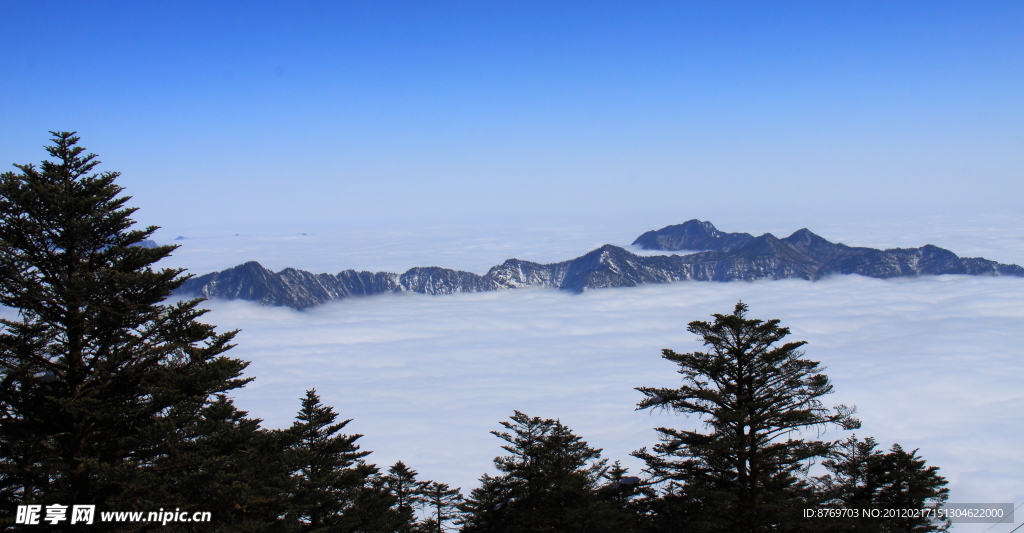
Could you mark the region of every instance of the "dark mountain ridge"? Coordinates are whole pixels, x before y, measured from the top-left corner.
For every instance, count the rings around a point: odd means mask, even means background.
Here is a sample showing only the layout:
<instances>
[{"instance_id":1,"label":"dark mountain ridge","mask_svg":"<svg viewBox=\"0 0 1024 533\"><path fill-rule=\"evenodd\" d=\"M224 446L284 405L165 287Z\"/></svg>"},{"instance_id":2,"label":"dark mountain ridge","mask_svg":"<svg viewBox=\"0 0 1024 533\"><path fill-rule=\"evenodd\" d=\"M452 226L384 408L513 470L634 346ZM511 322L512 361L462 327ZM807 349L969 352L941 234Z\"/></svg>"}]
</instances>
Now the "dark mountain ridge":
<instances>
[{"instance_id":1,"label":"dark mountain ridge","mask_svg":"<svg viewBox=\"0 0 1024 533\"><path fill-rule=\"evenodd\" d=\"M633 243L652 250L707 250L686 255L640 256L614 245L606 245L574 259L548 265L511 258L482 275L438 267L415 267L402 274L348 270L333 274L318 274L290 268L274 273L254 261L190 279L177 292L182 295L255 301L265 305L283 305L299 309L354 296L407 292L439 294L489 291L527 287L550 287L577 292L588 289L683 281L745 281L793 278L816 280L829 275L854 274L877 278L947 274L1024 276L1024 268L979 258L960 258L951 251L931 245L909 249L896 248L884 250L833 243L804 228L781 240L770 233L755 237L745 233L721 233L710 222L692 221L644 233Z\"/></svg>"}]
</instances>

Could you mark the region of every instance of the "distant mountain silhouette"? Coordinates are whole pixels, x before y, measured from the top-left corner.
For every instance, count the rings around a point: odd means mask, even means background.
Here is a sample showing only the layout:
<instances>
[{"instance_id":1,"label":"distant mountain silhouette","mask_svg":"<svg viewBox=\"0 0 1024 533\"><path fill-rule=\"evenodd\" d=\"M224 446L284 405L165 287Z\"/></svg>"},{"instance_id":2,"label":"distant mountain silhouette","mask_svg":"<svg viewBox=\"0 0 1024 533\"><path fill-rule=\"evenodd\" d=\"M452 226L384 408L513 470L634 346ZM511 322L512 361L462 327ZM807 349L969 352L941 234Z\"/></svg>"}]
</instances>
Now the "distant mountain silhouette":
<instances>
[{"instance_id":1,"label":"distant mountain silhouette","mask_svg":"<svg viewBox=\"0 0 1024 533\"><path fill-rule=\"evenodd\" d=\"M709 222L694 219L681 224L668 226L659 230L646 232L636 239L632 244L641 246L643 249L673 251L685 250L694 251L729 251L739 248L756 238L748 233L723 233L719 231Z\"/></svg>"},{"instance_id":2,"label":"distant mountain silhouette","mask_svg":"<svg viewBox=\"0 0 1024 533\"><path fill-rule=\"evenodd\" d=\"M896 248L884 250L833 243L803 228L782 240L768 233L757 237L744 233L720 233L710 222L692 221L644 233L632 243L654 251L705 250L687 255L641 256L609 244L574 259L547 265L511 258L482 275L437 267L415 267L402 274L348 270L335 274L318 274L290 268L274 273L255 261L190 279L178 290L178 294L228 299L240 299L301 309L348 297L401 292L440 294L489 291L527 287L550 287L577 292L589 289L682 281L745 281L793 278L813 280L836 274L856 274L876 278L908 277L943 274L1024 276L1024 268L980 258L961 258L949 250L930 245L909 249Z\"/></svg>"}]
</instances>

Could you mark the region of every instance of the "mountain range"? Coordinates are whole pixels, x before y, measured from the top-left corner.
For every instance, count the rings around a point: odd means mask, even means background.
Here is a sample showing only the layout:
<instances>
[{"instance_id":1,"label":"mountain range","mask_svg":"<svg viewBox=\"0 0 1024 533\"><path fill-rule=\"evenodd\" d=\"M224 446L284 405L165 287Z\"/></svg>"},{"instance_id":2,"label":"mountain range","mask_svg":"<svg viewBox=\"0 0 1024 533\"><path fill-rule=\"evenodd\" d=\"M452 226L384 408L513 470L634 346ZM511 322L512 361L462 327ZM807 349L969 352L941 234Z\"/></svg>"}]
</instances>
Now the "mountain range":
<instances>
[{"instance_id":1,"label":"mountain range","mask_svg":"<svg viewBox=\"0 0 1024 533\"><path fill-rule=\"evenodd\" d=\"M178 295L254 301L266 305L286 306L302 309L349 297L404 292L439 294L489 291L527 287L550 287L577 292L589 289L682 281L744 281L795 278L814 281L830 275L855 274L876 278L908 277L939 274L1004 275L1024 277L1024 268L980 258L962 258L950 251L930 244L919 248L876 249L833 243L804 228L781 240L769 233L756 237L746 233L723 233L708 222L694 220L644 233L632 243L646 250L694 251L688 254L642 256L609 244L573 259L548 265L510 258L483 275L438 267L416 267L402 273L345 270L336 274L316 273L290 268L275 273L252 261L228 269L191 278L177 290Z\"/></svg>"}]
</instances>

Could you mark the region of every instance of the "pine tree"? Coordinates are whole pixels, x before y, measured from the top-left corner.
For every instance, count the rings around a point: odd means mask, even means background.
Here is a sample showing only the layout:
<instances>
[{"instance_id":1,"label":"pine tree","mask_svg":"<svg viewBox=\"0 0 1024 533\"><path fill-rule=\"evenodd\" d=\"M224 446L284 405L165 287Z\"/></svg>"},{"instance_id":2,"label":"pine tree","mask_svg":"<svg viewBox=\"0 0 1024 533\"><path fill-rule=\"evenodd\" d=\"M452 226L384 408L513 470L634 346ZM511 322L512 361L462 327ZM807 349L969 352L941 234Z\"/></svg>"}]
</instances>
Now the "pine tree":
<instances>
[{"instance_id":1,"label":"pine tree","mask_svg":"<svg viewBox=\"0 0 1024 533\"><path fill-rule=\"evenodd\" d=\"M939 509L948 498L947 482L938 472L938 467L926 467L924 460L917 456L917 450L908 453L895 443L887 454L878 450L876 441L872 437L862 441L852 437L842 443L823 464L831 472L819 480L823 503L843 508L864 510L875 509L882 511L893 509ZM914 533L946 530L950 526L948 522L928 517L911 516L895 518L858 516L836 519L830 525L832 531Z\"/></svg>"},{"instance_id":2,"label":"pine tree","mask_svg":"<svg viewBox=\"0 0 1024 533\"><path fill-rule=\"evenodd\" d=\"M408 516L399 512L396 499L387 488L387 482L374 465L363 465L368 467L371 474L366 478L367 482L357 491L356 497L343 515L342 527L335 530L340 532L363 533L392 533L405 530L409 525Z\"/></svg>"},{"instance_id":3,"label":"pine tree","mask_svg":"<svg viewBox=\"0 0 1024 533\"><path fill-rule=\"evenodd\" d=\"M161 501L166 508L211 512L216 521L200 524L170 524L160 527L160 531L206 531L220 533L286 531L292 530L281 518L289 508L289 495L293 493L295 485L290 473L285 451L288 441L285 432L262 429L259 420L248 418L247 413L238 410L227 396L217 395L215 400L203 408L200 417L181 422L174 434L180 439L167 445L168 454L156 461L152 470L145 471L131 491L111 506L116 510L153 511L148 502Z\"/></svg>"},{"instance_id":4,"label":"pine tree","mask_svg":"<svg viewBox=\"0 0 1024 533\"><path fill-rule=\"evenodd\" d=\"M412 516L398 508L398 501L389 490L389 479L380 475L376 467L362 460L372 452L361 450L355 442L363 435L347 435L338 433L352 420L337 421L338 416L331 407L322 404L315 390L308 390L293 426L286 432L290 441L288 454L296 485L287 520L300 525L300 531L317 532L363 532L367 533L404 531L411 523Z\"/></svg>"},{"instance_id":5,"label":"pine tree","mask_svg":"<svg viewBox=\"0 0 1024 533\"><path fill-rule=\"evenodd\" d=\"M337 414L329 407L322 405L315 390L308 390L302 401L302 406L289 432L293 440L290 449L290 459L296 479L296 489L291 505L292 509L291 518L301 524L303 531L320 531L341 523L341 514L347 510L374 471L360 461L371 452L361 451L355 443L362 435L347 435L337 433L352 420L337 422Z\"/></svg>"},{"instance_id":6,"label":"pine tree","mask_svg":"<svg viewBox=\"0 0 1024 533\"><path fill-rule=\"evenodd\" d=\"M480 477L480 485L472 490L469 496L460 506L460 516L456 523L460 526L461 533L487 533L507 531L513 531L502 527L506 520L512 500L511 484L502 476L495 477L485 473Z\"/></svg>"},{"instance_id":7,"label":"pine tree","mask_svg":"<svg viewBox=\"0 0 1024 533\"><path fill-rule=\"evenodd\" d=\"M447 484L430 481L421 488L420 492L428 517L420 529L424 533L443 533L451 530L446 524L458 516L458 508L464 502L459 488L451 489Z\"/></svg>"},{"instance_id":8,"label":"pine tree","mask_svg":"<svg viewBox=\"0 0 1024 533\"><path fill-rule=\"evenodd\" d=\"M35 165L15 165L19 171L0 174L0 304L17 310L19 318L0 322L0 477L3 513L22 503L94 503L101 507L111 501L124 501L146 472L173 454L166 442L178 442L178 422L199 420L216 395L242 386L247 380L239 377L247 363L223 356L235 333L216 334L213 327L199 322L198 300L163 303L186 280L180 269L152 267L174 250L174 246L138 247L158 228L132 229L134 208L125 207L129 199L115 183L117 172L92 173L100 161L80 147L74 133L54 133L49 160Z\"/></svg>"},{"instance_id":9,"label":"pine tree","mask_svg":"<svg viewBox=\"0 0 1024 533\"><path fill-rule=\"evenodd\" d=\"M649 530L650 526L647 519L647 501L654 496L653 490L637 476L629 476L627 468L623 467L619 461L615 461L604 474L605 482L597 491L598 497L605 503L594 510L601 516L594 516L596 522L602 524L603 528L624 533Z\"/></svg>"},{"instance_id":10,"label":"pine tree","mask_svg":"<svg viewBox=\"0 0 1024 533\"><path fill-rule=\"evenodd\" d=\"M938 475L938 467L925 467L925 461L918 456L916 449L910 452L905 452L899 444L894 444L888 453L882 455L875 467L879 473L882 480L882 485L876 494L876 504L879 508L900 509L937 509L943 505L948 498L949 489L945 488L947 482L943 477ZM905 516L894 522L887 531L911 533L948 530L949 524L926 516Z\"/></svg>"},{"instance_id":11,"label":"pine tree","mask_svg":"<svg viewBox=\"0 0 1024 533\"><path fill-rule=\"evenodd\" d=\"M606 461L600 458L600 450L592 448L557 420L532 418L516 410L510 421L500 422L508 431L491 432L508 443L502 446L510 455L496 457L493 464L503 474L495 478L485 475L464 506L464 532L518 532L522 531L587 532L614 531L601 517L613 506L597 496L598 486L606 470Z\"/></svg>"},{"instance_id":12,"label":"pine tree","mask_svg":"<svg viewBox=\"0 0 1024 533\"><path fill-rule=\"evenodd\" d=\"M394 508L404 523L398 531L405 533L413 531L415 520L416 522L415 511L423 504L423 499L420 494L425 483L416 480L417 472L408 468L401 460L388 469L387 474L383 476L386 488L395 500Z\"/></svg>"},{"instance_id":13,"label":"pine tree","mask_svg":"<svg viewBox=\"0 0 1024 533\"><path fill-rule=\"evenodd\" d=\"M822 405L820 398L832 392L832 386L815 361L805 360L800 349L805 342L780 343L790 332L775 320L763 321L744 318L748 306L738 302L732 315L714 314L715 322L692 321L687 329L702 338L708 352L679 353L663 349L663 357L677 364L684 379L681 388L638 388L646 396L637 409L660 408L703 419L709 433L657 427L663 441L650 452L644 449L634 453L645 461L654 480L666 483L675 482L673 492L665 495L687 510L704 514L690 517L694 530L755 532L786 530L797 520L797 512L811 492L804 475L807 461L826 456L833 447L830 443L802 439L799 432L813 432L832 424L849 429L859 427L859 421L852 417L853 410L842 405L830 410Z\"/></svg>"}]
</instances>

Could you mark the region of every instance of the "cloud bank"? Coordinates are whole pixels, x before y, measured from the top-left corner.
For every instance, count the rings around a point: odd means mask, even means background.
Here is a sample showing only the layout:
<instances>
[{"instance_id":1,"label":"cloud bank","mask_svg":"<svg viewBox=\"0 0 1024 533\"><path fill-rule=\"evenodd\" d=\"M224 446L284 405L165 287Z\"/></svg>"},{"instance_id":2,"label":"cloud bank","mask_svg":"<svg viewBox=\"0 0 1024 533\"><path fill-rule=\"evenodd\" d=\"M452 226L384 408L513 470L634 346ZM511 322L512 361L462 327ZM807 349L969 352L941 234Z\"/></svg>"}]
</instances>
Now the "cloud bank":
<instances>
[{"instance_id":1,"label":"cloud bank","mask_svg":"<svg viewBox=\"0 0 1024 533\"><path fill-rule=\"evenodd\" d=\"M638 386L678 386L676 367L660 358L661 348L689 351L701 348L685 324L717 312L728 313L738 299L750 304L750 317L781 319L796 339L809 341L806 356L827 366L836 390L826 403L856 405L865 426L856 434L876 437L885 448L895 441L919 453L950 480L951 502L1020 502L1024 497L1024 460L1018 453L1024 432L1018 421L1024 409L1020 332L1024 330L1024 279L946 276L896 281L840 276L817 282L793 280L746 283L693 282L622 289L591 290L579 295L544 289L438 296L407 294L345 300L305 311L261 307L245 302L210 301L207 320L223 329L242 328L233 356L253 361L247 372L258 379L236 395L239 405L271 427L289 426L303 391L312 387L345 418L354 418L347 430L365 434L361 444L374 452L370 460L385 466L401 458L426 477L470 489L500 451L498 439L488 434L515 409L537 416L558 418L613 460L620 459L635 472L641 467L628 452L656 443L653 426L698 426L701 422L669 413L634 412ZM849 433L830 429L825 438L841 438Z\"/></svg>"}]
</instances>

